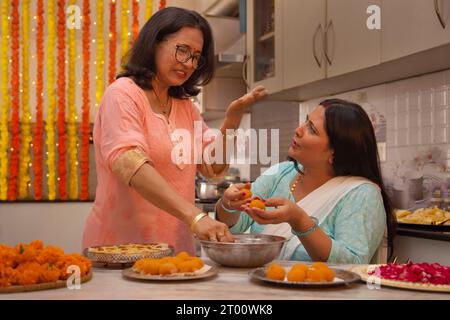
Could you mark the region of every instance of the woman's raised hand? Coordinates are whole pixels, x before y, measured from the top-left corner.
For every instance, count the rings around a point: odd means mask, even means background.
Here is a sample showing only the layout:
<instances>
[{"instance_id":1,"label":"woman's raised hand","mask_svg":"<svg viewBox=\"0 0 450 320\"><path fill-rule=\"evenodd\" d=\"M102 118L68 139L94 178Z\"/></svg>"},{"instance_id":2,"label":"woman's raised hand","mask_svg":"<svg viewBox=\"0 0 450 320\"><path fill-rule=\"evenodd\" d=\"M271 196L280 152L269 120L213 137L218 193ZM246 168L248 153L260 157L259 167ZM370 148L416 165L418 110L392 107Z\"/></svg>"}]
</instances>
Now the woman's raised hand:
<instances>
[{"instance_id":1,"label":"woman's raised hand","mask_svg":"<svg viewBox=\"0 0 450 320\"><path fill-rule=\"evenodd\" d=\"M246 108L264 97L269 93L263 86L257 86L248 93L244 95L238 99L233 101L228 107L226 111L226 117L232 117L230 118L238 117L242 116L246 110Z\"/></svg>"}]
</instances>

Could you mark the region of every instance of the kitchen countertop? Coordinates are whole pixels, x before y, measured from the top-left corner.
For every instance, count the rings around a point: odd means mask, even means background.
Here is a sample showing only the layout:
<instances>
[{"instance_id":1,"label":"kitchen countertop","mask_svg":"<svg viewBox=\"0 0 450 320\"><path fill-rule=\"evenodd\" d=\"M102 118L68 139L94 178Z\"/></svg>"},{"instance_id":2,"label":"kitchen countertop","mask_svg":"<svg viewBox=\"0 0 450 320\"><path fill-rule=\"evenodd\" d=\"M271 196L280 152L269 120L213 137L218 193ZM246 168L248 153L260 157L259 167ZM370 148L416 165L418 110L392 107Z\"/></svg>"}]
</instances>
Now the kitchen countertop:
<instances>
[{"instance_id":1,"label":"kitchen countertop","mask_svg":"<svg viewBox=\"0 0 450 320\"><path fill-rule=\"evenodd\" d=\"M93 278L88 282L81 284L81 290L70 290L65 288L50 290L8 294L0 294L0 300L9 299L51 299L74 300L121 299L177 300L181 299L192 300L312 300L323 299L328 300L341 299L377 299L390 300L403 299L407 300L426 299L441 299L450 300L450 294L408 290L384 287L380 289L369 289L365 283L360 282L345 286L323 289L306 289L274 286L251 280L248 274L251 269L229 268L219 266L207 260L206 263L217 267L219 271L218 275L212 278L200 280L156 282L140 281L132 281L124 279L121 274L121 270L102 269L94 268ZM341 265L340 268L346 269L350 267Z\"/></svg>"}]
</instances>

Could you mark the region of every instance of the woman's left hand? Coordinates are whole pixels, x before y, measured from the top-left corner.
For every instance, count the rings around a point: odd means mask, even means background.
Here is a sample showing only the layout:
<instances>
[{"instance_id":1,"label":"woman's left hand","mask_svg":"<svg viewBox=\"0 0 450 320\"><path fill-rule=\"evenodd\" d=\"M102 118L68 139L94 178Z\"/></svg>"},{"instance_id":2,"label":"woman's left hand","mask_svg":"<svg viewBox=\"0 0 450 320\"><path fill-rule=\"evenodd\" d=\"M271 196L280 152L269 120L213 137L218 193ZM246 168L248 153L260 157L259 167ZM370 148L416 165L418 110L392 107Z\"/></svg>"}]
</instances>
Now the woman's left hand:
<instances>
[{"instance_id":1,"label":"woman's left hand","mask_svg":"<svg viewBox=\"0 0 450 320\"><path fill-rule=\"evenodd\" d=\"M238 99L233 101L228 107L226 111L226 117L233 118L231 119L242 117L242 116L246 110L246 108L264 97L269 93L263 86L257 86L248 93L244 95Z\"/></svg>"},{"instance_id":2,"label":"woman's left hand","mask_svg":"<svg viewBox=\"0 0 450 320\"><path fill-rule=\"evenodd\" d=\"M255 221L259 224L263 225L268 224L277 224L285 222L291 224L297 219L301 218L304 212L299 206L288 199L284 198L272 198L264 200L266 207L275 207L273 210L269 211L254 207L255 208L249 208L247 204L243 206L244 211Z\"/></svg>"}]
</instances>

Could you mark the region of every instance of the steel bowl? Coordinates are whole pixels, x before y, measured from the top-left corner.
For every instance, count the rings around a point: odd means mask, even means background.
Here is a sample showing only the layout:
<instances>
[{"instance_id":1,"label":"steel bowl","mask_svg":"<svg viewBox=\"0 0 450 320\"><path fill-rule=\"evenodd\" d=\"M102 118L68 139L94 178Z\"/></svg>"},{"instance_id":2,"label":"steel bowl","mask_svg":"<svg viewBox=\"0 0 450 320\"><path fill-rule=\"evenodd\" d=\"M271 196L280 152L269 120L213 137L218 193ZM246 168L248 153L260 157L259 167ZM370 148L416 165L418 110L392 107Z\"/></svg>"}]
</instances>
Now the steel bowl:
<instances>
[{"instance_id":1,"label":"steel bowl","mask_svg":"<svg viewBox=\"0 0 450 320\"><path fill-rule=\"evenodd\" d=\"M201 245L206 254L211 260L224 266L233 267L253 268L262 266L278 258L280 254L284 244L287 240L286 238L279 236L260 234L234 234L235 242L215 242L203 240L200 240Z\"/></svg>"}]
</instances>

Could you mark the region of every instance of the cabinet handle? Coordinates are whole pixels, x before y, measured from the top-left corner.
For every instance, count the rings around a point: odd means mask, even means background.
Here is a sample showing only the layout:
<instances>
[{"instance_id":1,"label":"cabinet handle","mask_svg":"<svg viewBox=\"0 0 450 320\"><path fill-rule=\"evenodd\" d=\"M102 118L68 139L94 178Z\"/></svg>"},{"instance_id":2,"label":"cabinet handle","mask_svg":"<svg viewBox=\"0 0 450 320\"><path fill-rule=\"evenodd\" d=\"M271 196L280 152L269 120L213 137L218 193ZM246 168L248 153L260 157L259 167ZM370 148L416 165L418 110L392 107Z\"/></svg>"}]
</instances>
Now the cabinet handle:
<instances>
[{"instance_id":1,"label":"cabinet handle","mask_svg":"<svg viewBox=\"0 0 450 320\"><path fill-rule=\"evenodd\" d=\"M248 80L247 68L249 60L250 60L250 56L249 55L245 55L245 56L242 68L242 77L245 84L248 90L250 88Z\"/></svg>"},{"instance_id":2,"label":"cabinet handle","mask_svg":"<svg viewBox=\"0 0 450 320\"><path fill-rule=\"evenodd\" d=\"M331 66L332 65L332 61L329 56L328 53L328 32L329 30L333 25L332 21L330 20L325 30L325 43L324 47L325 49L324 51L326 60L327 60L329 65Z\"/></svg>"},{"instance_id":3,"label":"cabinet handle","mask_svg":"<svg viewBox=\"0 0 450 320\"><path fill-rule=\"evenodd\" d=\"M446 27L446 25L442 16L442 13L440 11L439 0L434 0L434 5L436 14L440 23L444 30Z\"/></svg>"},{"instance_id":4,"label":"cabinet handle","mask_svg":"<svg viewBox=\"0 0 450 320\"><path fill-rule=\"evenodd\" d=\"M317 56L315 42L316 44L316 38L320 30L322 34L322 26L319 22L319 24L314 33L313 40L313 55L319 68L323 67L322 66L322 56L320 60L320 62ZM323 42L323 38L322 36L322 40Z\"/></svg>"}]
</instances>

